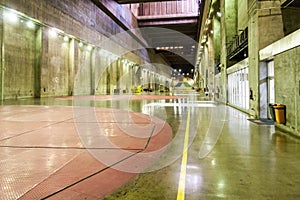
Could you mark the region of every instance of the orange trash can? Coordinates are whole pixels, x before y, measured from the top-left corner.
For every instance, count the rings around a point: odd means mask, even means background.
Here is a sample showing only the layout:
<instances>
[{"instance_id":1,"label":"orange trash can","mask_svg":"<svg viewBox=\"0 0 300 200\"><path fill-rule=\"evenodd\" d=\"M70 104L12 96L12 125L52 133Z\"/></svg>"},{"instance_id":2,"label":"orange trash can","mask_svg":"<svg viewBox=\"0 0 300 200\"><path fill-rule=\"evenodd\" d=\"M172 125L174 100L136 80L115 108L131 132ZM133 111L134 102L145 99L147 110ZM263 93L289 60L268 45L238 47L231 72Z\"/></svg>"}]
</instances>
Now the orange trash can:
<instances>
[{"instance_id":1,"label":"orange trash can","mask_svg":"<svg viewBox=\"0 0 300 200\"><path fill-rule=\"evenodd\" d=\"M278 104L273 106L274 107L275 115L276 122L280 124L285 124L286 122L286 106L281 104Z\"/></svg>"}]
</instances>

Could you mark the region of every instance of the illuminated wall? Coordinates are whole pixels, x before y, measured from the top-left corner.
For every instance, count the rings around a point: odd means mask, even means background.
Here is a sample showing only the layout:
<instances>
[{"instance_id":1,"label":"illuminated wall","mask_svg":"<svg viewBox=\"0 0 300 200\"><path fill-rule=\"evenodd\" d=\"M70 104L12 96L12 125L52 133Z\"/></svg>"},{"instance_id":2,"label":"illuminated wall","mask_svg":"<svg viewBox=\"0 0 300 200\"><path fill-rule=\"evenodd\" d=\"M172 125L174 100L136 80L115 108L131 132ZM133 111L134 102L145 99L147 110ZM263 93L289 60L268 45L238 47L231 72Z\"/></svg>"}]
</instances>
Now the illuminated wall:
<instances>
[{"instance_id":1,"label":"illuminated wall","mask_svg":"<svg viewBox=\"0 0 300 200\"><path fill-rule=\"evenodd\" d=\"M32 97L46 97L72 95L111 94L118 90L127 92L139 84L136 80L140 79L140 73L130 72L134 65L141 66L152 61L158 63L163 60L157 55L150 55L145 48L133 53L131 49L127 51L126 47L131 45L134 41L128 33L126 37L120 37L114 42L117 48L109 49L109 45L103 46L104 43L117 33L124 31L119 25L92 2L83 0L74 2L70 0L58 1L41 1L37 0L27 1L0 1L0 28L1 34L0 39L3 49L1 55L1 68L0 85L1 99ZM134 18L128 9L117 15L128 16L128 27L135 28ZM122 49L126 54L115 55L114 49ZM124 75L130 73L132 81L124 80ZM166 76L171 76L163 71L155 71ZM124 65L123 61L129 62Z\"/></svg>"}]
</instances>

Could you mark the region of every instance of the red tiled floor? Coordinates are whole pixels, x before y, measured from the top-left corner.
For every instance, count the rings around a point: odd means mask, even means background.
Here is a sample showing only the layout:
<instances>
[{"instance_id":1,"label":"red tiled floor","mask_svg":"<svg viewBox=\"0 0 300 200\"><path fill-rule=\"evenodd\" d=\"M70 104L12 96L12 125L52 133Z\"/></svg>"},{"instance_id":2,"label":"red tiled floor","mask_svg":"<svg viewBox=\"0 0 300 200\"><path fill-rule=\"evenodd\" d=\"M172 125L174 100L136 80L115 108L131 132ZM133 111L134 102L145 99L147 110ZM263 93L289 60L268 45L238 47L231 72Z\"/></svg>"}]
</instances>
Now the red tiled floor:
<instances>
[{"instance_id":1,"label":"red tiled floor","mask_svg":"<svg viewBox=\"0 0 300 200\"><path fill-rule=\"evenodd\" d=\"M86 197L90 199L98 199L111 192L145 169L164 151L172 136L171 128L160 119L142 114L119 110L100 108L80 108L57 106L1 106L0 111L0 123L1 127L0 138L0 187L1 199L40 199L48 196L54 199L82 199Z\"/></svg>"}]
</instances>

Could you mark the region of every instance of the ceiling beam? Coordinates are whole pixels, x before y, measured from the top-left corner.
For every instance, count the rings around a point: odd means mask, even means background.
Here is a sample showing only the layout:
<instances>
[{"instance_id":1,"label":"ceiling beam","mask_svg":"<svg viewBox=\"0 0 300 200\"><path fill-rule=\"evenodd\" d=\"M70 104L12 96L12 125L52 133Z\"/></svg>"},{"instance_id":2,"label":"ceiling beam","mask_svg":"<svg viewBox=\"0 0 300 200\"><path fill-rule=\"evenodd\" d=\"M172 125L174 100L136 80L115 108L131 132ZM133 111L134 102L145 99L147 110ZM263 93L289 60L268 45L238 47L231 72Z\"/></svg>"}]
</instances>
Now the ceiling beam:
<instances>
[{"instance_id":1,"label":"ceiling beam","mask_svg":"<svg viewBox=\"0 0 300 200\"><path fill-rule=\"evenodd\" d=\"M147 21L140 21L139 19L139 26L143 27L146 26L154 26L167 25L182 24L180 25L185 24L197 24L197 18L193 19L188 19L172 20L157 20L153 21L155 20Z\"/></svg>"}]
</instances>

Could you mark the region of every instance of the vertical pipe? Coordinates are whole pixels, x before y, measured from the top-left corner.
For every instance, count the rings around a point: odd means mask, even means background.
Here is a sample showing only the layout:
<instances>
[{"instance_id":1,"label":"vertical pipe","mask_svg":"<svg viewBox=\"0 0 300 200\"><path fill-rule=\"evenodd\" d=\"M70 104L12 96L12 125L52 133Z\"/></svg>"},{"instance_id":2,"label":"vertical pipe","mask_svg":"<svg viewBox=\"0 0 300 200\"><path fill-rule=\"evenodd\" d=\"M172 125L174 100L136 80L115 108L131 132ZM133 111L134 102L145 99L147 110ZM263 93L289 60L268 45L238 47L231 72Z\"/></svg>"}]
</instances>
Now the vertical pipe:
<instances>
[{"instance_id":1,"label":"vertical pipe","mask_svg":"<svg viewBox=\"0 0 300 200\"><path fill-rule=\"evenodd\" d=\"M5 52L5 45L4 47L5 41L5 36L4 32L5 32L4 16L2 13L2 28L1 49L1 101L3 105L4 95L4 80L5 76L4 78L5 68L5 55L4 50Z\"/></svg>"}]
</instances>

